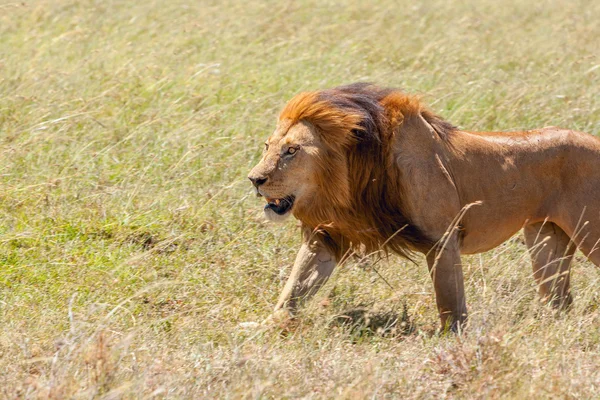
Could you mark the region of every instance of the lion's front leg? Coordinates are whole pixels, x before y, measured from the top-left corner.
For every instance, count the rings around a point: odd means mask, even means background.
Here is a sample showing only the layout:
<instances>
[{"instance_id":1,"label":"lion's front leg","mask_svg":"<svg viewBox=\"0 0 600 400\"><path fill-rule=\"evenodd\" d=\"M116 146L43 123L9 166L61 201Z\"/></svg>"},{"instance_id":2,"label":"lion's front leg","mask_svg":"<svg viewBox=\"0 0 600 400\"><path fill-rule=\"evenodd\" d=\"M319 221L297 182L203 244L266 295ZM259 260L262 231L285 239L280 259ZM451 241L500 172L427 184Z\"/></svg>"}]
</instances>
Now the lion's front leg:
<instances>
[{"instance_id":1,"label":"lion's front leg","mask_svg":"<svg viewBox=\"0 0 600 400\"><path fill-rule=\"evenodd\" d=\"M453 331L457 331L463 326L467 318L467 313L464 289L463 275L459 249L457 244L453 239L442 248L432 250L427 256L428 267L433 281L435 291L436 301L443 330L450 328Z\"/></svg>"},{"instance_id":2,"label":"lion's front leg","mask_svg":"<svg viewBox=\"0 0 600 400\"><path fill-rule=\"evenodd\" d=\"M321 241L314 238L305 241L302 245L296 259L290 275L280 295L271 319L280 319L283 317L295 312L301 300L306 300L316 293L327 280L333 271L336 265L336 260L334 255L325 247Z\"/></svg>"}]
</instances>

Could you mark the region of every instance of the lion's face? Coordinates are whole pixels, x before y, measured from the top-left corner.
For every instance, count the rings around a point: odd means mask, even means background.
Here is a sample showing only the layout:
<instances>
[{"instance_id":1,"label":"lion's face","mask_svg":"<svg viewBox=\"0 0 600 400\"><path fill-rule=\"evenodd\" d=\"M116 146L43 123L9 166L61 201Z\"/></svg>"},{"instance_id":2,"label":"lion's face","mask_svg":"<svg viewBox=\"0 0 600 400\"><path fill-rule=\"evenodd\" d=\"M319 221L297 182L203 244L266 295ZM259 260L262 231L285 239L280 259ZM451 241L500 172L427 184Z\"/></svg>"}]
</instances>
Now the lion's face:
<instances>
[{"instance_id":1,"label":"lion's face","mask_svg":"<svg viewBox=\"0 0 600 400\"><path fill-rule=\"evenodd\" d=\"M275 131L265 143L265 151L261 160L251 171L248 177L255 187L258 197L263 196L267 203L263 210L268 220L279 221L285 220L295 210L307 207L317 194L318 186L316 179L319 172L317 162L322 145L312 126L302 121L290 126L289 122L281 121Z\"/></svg>"}]
</instances>

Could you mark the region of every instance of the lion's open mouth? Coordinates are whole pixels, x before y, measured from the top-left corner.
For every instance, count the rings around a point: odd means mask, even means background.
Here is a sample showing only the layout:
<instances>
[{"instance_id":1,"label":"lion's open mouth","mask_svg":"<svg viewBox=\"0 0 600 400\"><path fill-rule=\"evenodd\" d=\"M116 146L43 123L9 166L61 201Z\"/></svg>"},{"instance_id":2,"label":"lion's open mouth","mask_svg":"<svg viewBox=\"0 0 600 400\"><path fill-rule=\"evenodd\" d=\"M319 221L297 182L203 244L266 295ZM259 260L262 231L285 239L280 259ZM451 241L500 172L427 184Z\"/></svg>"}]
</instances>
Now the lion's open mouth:
<instances>
[{"instance_id":1,"label":"lion's open mouth","mask_svg":"<svg viewBox=\"0 0 600 400\"><path fill-rule=\"evenodd\" d=\"M268 204L264 207L265 211L269 209L279 215L283 215L290 211L293 205L295 198L294 196L287 196L287 197L280 199L266 198Z\"/></svg>"}]
</instances>

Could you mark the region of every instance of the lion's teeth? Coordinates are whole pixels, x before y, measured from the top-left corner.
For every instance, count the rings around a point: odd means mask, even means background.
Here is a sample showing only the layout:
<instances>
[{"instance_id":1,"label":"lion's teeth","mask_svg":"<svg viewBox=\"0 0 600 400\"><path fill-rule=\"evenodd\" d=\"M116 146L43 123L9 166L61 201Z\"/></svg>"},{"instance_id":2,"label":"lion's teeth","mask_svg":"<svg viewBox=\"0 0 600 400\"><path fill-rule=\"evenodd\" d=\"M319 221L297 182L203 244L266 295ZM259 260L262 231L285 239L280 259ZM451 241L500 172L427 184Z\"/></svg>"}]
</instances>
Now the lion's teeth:
<instances>
[{"instance_id":1,"label":"lion's teeth","mask_svg":"<svg viewBox=\"0 0 600 400\"><path fill-rule=\"evenodd\" d=\"M279 206L280 202L280 199L275 199L274 204L275 202L275 205Z\"/></svg>"}]
</instances>

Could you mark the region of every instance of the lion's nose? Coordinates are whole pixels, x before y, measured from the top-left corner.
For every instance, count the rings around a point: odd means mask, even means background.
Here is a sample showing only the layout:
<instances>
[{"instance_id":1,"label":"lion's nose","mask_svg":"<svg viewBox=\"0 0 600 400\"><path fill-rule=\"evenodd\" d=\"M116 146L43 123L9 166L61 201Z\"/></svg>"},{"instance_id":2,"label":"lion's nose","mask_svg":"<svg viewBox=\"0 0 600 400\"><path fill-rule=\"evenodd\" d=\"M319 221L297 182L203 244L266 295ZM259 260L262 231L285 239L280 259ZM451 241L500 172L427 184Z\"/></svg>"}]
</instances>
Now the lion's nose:
<instances>
[{"instance_id":1,"label":"lion's nose","mask_svg":"<svg viewBox=\"0 0 600 400\"><path fill-rule=\"evenodd\" d=\"M259 177L249 176L248 178L257 189L259 186L264 184L267 180L267 178L263 177Z\"/></svg>"}]
</instances>

